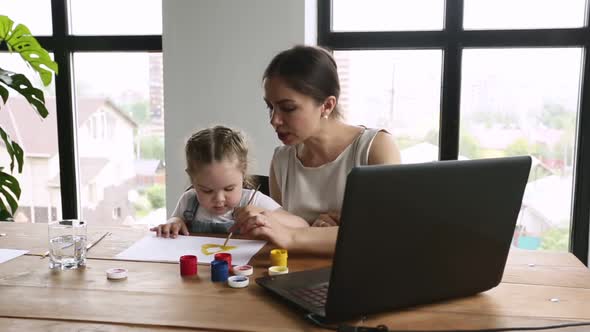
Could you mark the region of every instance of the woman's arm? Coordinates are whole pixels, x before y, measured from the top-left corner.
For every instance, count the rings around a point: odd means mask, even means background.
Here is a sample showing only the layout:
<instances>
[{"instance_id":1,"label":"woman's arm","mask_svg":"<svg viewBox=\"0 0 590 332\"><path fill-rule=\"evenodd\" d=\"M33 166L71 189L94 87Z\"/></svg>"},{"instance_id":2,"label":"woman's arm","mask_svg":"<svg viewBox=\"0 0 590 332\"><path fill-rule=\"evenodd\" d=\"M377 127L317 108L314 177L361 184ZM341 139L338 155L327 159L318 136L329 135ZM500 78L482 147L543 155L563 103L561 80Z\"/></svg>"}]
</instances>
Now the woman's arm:
<instances>
[{"instance_id":1,"label":"woman's arm","mask_svg":"<svg viewBox=\"0 0 590 332\"><path fill-rule=\"evenodd\" d=\"M296 228L309 227L309 224L302 218L292 214L288 212L281 208L276 209L271 211L257 206L251 205L237 208L236 207L233 216L236 224L241 224L245 222L259 214L264 213L270 217L277 222L278 222L285 226L292 228Z\"/></svg>"},{"instance_id":2,"label":"woman's arm","mask_svg":"<svg viewBox=\"0 0 590 332\"><path fill-rule=\"evenodd\" d=\"M401 164L401 159L400 152L398 147L394 140L392 135L386 132L381 131L376 135L371 144L368 159L368 165L387 164Z\"/></svg>"},{"instance_id":3,"label":"woman's arm","mask_svg":"<svg viewBox=\"0 0 590 332\"><path fill-rule=\"evenodd\" d=\"M300 217L290 213L282 208L269 212L268 214L272 215L274 219L286 226L294 228L304 228L310 226L307 221Z\"/></svg>"},{"instance_id":4,"label":"woman's arm","mask_svg":"<svg viewBox=\"0 0 590 332\"><path fill-rule=\"evenodd\" d=\"M255 238L267 240L282 248L295 252L301 252L319 254L333 255L338 231L339 227L315 227L295 228L287 227L276 220L266 212L263 212L241 223L237 223L229 230L232 231L239 229L241 234Z\"/></svg>"},{"instance_id":5,"label":"woman's arm","mask_svg":"<svg viewBox=\"0 0 590 332\"><path fill-rule=\"evenodd\" d=\"M303 228L293 229L292 232L291 242L287 246L288 250L296 252L306 252L318 254L333 255L334 253L339 227L310 227L308 228Z\"/></svg>"},{"instance_id":6,"label":"woman's arm","mask_svg":"<svg viewBox=\"0 0 590 332\"><path fill-rule=\"evenodd\" d=\"M307 227L310 225L304 219L300 217L290 213L283 209L278 209L271 212L276 220L287 226L296 228L303 227ZM282 206L282 196L276 177L274 170L274 158L271 162L269 173L269 185L270 197L277 203Z\"/></svg>"}]
</instances>

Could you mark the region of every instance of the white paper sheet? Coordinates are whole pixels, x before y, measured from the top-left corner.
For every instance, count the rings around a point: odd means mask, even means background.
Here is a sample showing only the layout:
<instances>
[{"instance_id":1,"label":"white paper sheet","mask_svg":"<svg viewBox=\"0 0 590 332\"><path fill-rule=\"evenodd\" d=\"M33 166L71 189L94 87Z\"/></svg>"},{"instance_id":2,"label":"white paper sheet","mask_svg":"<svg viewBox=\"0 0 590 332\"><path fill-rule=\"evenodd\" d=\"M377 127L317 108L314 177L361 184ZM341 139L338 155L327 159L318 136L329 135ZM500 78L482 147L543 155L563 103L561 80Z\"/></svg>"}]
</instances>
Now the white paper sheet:
<instances>
[{"instance_id":1,"label":"white paper sheet","mask_svg":"<svg viewBox=\"0 0 590 332\"><path fill-rule=\"evenodd\" d=\"M144 261L155 261L178 262L181 255L197 255L198 264L209 264L214 258L214 253L207 255L202 252L202 246L208 244L223 245L225 238L219 238L192 236L179 236L175 239L158 237L154 233L147 236L133 244L131 247L116 255L117 259ZM231 253L232 257L232 265L242 265L247 264L252 257L267 243L265 241L232 239L228 242L228 246L235 246L236 248L223 252ZM212 248L208 251L219 251L219 248Z\"/></svg>"},{"instance_id":2,"label":"white paper sheet","mask_svg":"<svg viewBox=\"0 0 590 332\"><path fill-rule=\"evenodd\" d=\"M0 264L20 256L25 254L29 251L25 250L5 249L0 249Z\"/></svg>"}]
</instances>

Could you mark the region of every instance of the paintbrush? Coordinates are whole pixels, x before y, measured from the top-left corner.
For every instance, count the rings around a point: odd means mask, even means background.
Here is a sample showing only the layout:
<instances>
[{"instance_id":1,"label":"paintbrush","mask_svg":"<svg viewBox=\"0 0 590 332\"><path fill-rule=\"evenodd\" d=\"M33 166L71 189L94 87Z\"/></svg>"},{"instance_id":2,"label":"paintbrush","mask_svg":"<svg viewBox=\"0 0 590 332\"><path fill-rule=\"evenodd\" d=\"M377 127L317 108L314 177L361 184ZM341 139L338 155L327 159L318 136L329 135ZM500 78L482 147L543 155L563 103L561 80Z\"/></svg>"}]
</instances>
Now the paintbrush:
<instances>
[{"instance_id":1,"label":"paintbrush","mask_svg":"<svg viewBox=\"0 0 590 332\"><path fill-rule=\"evenodd\" d=\"M113 234L110 232L105 232L102 236L93 242L86 245L86 251L90 250L90 249L107 236ZM48 256L50 252L48 251L47 251L39 258L43 259ZM70 244L62 248L63 249L67 248L72 246L74 244Z\"/></svg>"},{"instance_id":2,"label":"paintbrush","mask_svg":"<svg viewBox=\"0 0 590 332\"><path fill-rule=\"evenodd\" d=\"M259 184L252 195L248 201L246 205L250 205L253 200L253 199L258 191L261 185ZM233 234L233 232L230 232L227 237L225 241L224 242L223 247L225 247L232 236Z\"/></svg>"}]
</instances>

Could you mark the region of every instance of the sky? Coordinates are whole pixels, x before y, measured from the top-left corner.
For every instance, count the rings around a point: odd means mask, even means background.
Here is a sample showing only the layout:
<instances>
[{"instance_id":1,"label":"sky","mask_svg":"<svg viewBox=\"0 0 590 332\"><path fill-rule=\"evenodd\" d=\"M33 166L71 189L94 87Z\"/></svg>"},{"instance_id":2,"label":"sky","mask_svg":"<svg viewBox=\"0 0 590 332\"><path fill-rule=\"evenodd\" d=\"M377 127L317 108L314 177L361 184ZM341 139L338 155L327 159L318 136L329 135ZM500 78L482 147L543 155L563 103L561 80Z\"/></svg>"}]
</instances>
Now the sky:
<instances>
[{"instance_id":1,"label":"sky","mask_svg":"<svg viewBox=\"0 0 590 332\"><path fill-rule=\"evenodd\" d=\"M124 34L162 34L162 17L161 0L103 0L99 1L77 0L70 0L72 8L72 33L82 35L101 34L105 35ZM76 80L86 87L86 91L99 95L111 96L132 89L136 89L147 98L149 79L148 56L146 52L124 53L120 52L112 53L77 53L74 57L74 72ZM0 14L9 16L16 23L22 23L29 27L34 36L52 35L50 0L0 0L1 5ZM1 63L14 71L21 70L28 71L19 58L8 61L5 55L0 55ZM138 7L142 8L141 15L136 14ZM36 10L28 10L34 6Z\"/></svg>"},{"instance_id":2,"label":"sky","mask_svg":"<svg viewBox=\"0 0 590 332\"><path fill-rule=\"evenodd\" d=\"M548 28L553 27L580 27L584 25L585 0L464 0L464 29ZM443 26L444 8L444 0L333 0L333 14L334 20L333 27L335 31L353 31L410 30L441 30Z\"/></svg>"}]
</instances>

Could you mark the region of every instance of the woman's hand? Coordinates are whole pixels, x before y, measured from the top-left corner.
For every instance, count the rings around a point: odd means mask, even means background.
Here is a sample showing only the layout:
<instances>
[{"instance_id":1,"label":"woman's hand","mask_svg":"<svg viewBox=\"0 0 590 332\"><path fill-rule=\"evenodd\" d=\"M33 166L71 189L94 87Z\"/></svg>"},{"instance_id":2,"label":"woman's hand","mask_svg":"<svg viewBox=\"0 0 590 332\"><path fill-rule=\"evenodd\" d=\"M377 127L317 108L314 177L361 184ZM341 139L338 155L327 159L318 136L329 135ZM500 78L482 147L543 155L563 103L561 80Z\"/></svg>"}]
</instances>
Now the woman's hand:
<instances>
[{"instance_id":1,"label":"woman's hand","mask_svg":"<svg viewBox=\"0 0 590 332\"><path fill-rule=\"evenodd\" d=\"M286 226L273 219L271 212L263 211L250 217L246 213L238 215L241 217L236 217L236 223L230 228L230 232L239 230L240 234L250 237L270 241L279 247L288 249L291 245L294 229Z\"/></svg>"},{"instance_id":2,"label":"woman's hand","mask_svg":"<svg viewBox=\"0 0 590 332\"><path fill-rule=\"evenodd\" d=\"M155 227L150 228L150 231L155 231L157 236L160 237L169 238L167 237L176 238L180 234L185 235L189 235L189 232L187 226L183 220L179 218L171 218L168 223L159 225Z\"/></svg>"},{"instance_id":3,"label":"woman's hand","mask_svg":"<svg viewBox=\"0 0 590 332\"><path fill-rule=\"evenodd\" d=\"M235 220L247 220L267 210L256 206L250 205L249 205L241 207L237 207L234 209L233 216Z\"/></svg>"},{"instance_id":4,"label":"woman's hand","mask_svg":"<svg viewBox=\"0 0 590 332\"><path fill-rule=\"evenodd\" d=\"M329 227L338 226L340 222L340 212L336 211L332 211L334 212L329 212L324 214L320 214L316 220L312 223L312 227Z\"/></svg>"}]
</instances>

